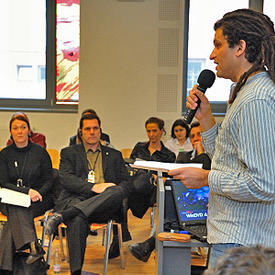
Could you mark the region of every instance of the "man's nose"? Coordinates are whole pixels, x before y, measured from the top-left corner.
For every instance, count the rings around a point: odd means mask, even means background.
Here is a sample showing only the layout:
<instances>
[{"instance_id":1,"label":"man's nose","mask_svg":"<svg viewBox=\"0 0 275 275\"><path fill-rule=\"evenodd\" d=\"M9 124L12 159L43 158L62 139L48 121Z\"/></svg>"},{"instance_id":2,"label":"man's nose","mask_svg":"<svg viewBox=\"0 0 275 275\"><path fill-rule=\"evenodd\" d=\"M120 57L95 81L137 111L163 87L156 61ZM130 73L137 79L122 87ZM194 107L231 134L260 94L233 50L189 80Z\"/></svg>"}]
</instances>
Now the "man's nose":
<instances>
[{"instance_id":1,"label":"man's nose","mask_svg":"<svg viewBox=\"0 0 275 275\"><path fill-rule=\"evenodd\" d=\"M214 48L209 57L210 60L213 60L215 57L215 55Z\"/></svg>"}]
</instances>

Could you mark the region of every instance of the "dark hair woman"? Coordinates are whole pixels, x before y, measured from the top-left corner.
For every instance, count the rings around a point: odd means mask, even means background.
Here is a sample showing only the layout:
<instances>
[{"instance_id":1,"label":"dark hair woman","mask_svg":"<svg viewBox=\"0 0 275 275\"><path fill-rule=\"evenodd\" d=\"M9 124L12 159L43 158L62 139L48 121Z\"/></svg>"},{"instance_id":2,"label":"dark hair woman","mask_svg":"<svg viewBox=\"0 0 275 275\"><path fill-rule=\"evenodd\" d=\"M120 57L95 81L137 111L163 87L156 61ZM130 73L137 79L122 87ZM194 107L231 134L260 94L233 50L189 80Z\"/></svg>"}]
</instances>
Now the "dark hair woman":
<instances>
[{"instance_id":1,"label":"dark hair woman","mask_svg":"<svg viewBox=\"0 0 275 275\"><path fill-rule=\"evenodd\" d=\"M7 224L4 228L1 239L0 254L0 270L12 271L13 267L13 256L16 251L21 250L30 249L30 254L25 263L30 264L41 258L43 251L37 241L36 233L33 218L44 214L49 209L53 207L53 202L52 197L49 193L52 186L52 166L50 157L45 149L39 145L31 142L29 138L30 130L29 120L23 115L14 116L10 121L10 132L13 143L5 148L0 153L0 187L9 189L30 195L31 205L29 208L10 204L0 204L1 212L7 216L8 220Z\"/></svg>"},{"instance_id":2,"label":"dark hair woman","mask_svg":"<svg viewBox=\"0 0 275 275\"><path fill-rule=\"evenodd\" d=\"M181 151L190 151L193 149L189 137L189 126L181 119L177 119L173 124L171 130L171 139L168 140L165 144L165 145L170 151L174 152L177 157L179 153Z\"/></svg>"},{"instance_id":3,"label":"dark hair woman","mask_svg":"<svg viewBox=\"0 0 275 275\"><path fill-rule=\"evenodd\" d=\"M154 117L150 117L145 123L146 130L149 141L147 142L138 142L135 146L131 154L131 159L135 159L139 158L139 159L156 161L165 162L175 162L175 154L169 150L165 147L161 140L163 133L165 133L164 124L164 120Z\"/></svg>"}]
</instances>

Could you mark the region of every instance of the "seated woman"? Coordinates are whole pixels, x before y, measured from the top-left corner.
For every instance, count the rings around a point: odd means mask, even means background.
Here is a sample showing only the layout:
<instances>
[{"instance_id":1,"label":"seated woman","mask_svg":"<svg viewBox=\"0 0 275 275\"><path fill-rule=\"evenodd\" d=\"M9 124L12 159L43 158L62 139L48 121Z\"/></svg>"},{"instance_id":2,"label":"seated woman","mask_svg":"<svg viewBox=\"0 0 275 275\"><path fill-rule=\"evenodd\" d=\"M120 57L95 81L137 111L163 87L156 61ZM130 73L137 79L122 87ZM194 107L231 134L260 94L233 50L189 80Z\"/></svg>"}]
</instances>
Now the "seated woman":
<instances>
[{"instance_id":1,"label":"seated woman","mask_svg":"<svg viewBox=\"0 0 275 275\"><path fill-rule=\"evenodd\" d=\"M177 119L173 124L171 130L171 139L168 140L165 144L166 147L171 151L175 153L176 157L178 156L179 152L185 151L189 151L193 149L189 137L189 126L181 119Z\"/></svg>"},{"instance_id":2,"label":"seated woman","mask_svg":"<svg viewBox=\"0 0 275 275\"><path fill-rule=\"evenodd\" d=\"M138 142L135 146L131 154L130 158L134 160L138 158L139 159L151 161L168 162L175 162L175 154L165 147L161 140L163 133L166 133L164 127L164 120L154 117L150 117L145 123L146 130L149 141L147 142Z\"/></svg>"},{"instance_id":3,"label":"seated woman","mask_svg":"<svg viewBox=\"0 0 275 275\"><path fill-rule=\"evenodd\" d=\"M9 126L13 143L3 149L0 153L0 187L15 190L29 195L31 200L31 206L27 208L9 204L0 204L1 212L7 216L8 220L1 237L0 254L0 270L12 271L13 267L13 256L16 251L21 250L30 249L30 254L26 261L28 265L40 259L43 254L43 250L38 243L33 218L44 214L49 209L53 207L52 197L49 193L52 186L52 166L50 157L44 148L36 144L31 142L29 138L30 128L29 120L23 115L19 115L11 118Z\"/></svg>"},{"instance_id":4,"label":"seated woman","mask_svg":"<svg viewBox=\"0 0 275 275\"><path fill-rule=\"evenodd\" d=\"M138 142L135 146L131 154L130 158L134 160L139 159L150 161L166 162L171 163L175 162L175 154L165 147L161 140L163 133L165 133L163 120L155 117L150 117L145 123L146 130L149 141L147 142ZM143 170L139 170L138 175L134 177L133 182L135 192L129 200L129 205L134 215L141 218L145 213L149 207L153 205L156 199L156 190L155 186L151 183L150 179L153 174L151 171ZM142 200L140 194L142 194Z\"/></svg>"},{"instance_id":5,"label":"seated woman","mask_svg":"<svg viewBox=\"0 0 275 275\"><path fill-rule=\"evenodd\" d=\"M34 133L31 129L29 133L29 138L31 142L38 144L45 148L46 148L46 138L43 134L35 132ZM18 116L24 116L29 122L29 120L26 114L22 112L17 112L13 114L12 118ZM13 140L10 138L7 142L7 146L13 143Z\"/></svg>"}]
</instances>

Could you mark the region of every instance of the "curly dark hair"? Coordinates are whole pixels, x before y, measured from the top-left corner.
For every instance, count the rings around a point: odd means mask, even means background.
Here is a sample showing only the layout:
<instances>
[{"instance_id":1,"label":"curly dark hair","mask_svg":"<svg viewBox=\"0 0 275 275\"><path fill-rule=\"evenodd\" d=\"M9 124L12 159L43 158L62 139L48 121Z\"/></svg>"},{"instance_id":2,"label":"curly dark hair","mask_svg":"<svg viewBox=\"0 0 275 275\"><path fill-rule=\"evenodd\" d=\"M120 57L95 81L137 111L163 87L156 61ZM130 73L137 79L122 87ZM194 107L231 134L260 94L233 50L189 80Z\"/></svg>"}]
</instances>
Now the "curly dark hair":
<instances>
[{"instance_id":1,"label":"curly dark hair","mask_svg":"<svg viewBox=\"0 0 275 275\"><path fill-rule=\"evenodd\" d=\"M240 40L244 40L246 44L245 56L248 61L253 64L251 68L242 75L236 85L228 102L232 103L235 99L238 92L245 83L251 74L257 71L266 70L275 84L275 39L274 24L268 16L256 11L248 9L239 9L225 14L222 19L217 21L214 26L215 32L218 28L222 28L224 37L225 36L230 47L233 48Z\"/></svg>"}]
</instances>

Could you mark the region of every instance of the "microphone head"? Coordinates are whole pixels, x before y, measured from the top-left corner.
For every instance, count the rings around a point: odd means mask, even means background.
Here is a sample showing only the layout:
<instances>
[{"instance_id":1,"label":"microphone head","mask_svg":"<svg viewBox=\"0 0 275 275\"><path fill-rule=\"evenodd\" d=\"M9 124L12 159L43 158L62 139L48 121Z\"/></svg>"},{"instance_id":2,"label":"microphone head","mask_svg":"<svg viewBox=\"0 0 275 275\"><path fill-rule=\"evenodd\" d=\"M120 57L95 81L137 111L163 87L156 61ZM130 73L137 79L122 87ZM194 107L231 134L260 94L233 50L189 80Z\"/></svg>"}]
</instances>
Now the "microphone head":
<instances>
[{"instance_id":1,"label":"microphone head","mask_svg":"<svg viewBox=\"0 0 275 275\"><path fill-rule=\"evenodd\" d=\"M213 84L215 80L215 76L216 77L214 72L210 70L206 69L200 73L200 74L197 81L199 85L199 87L203 89L204 90L211 87Z\"/></svg>"}]
</instances>

